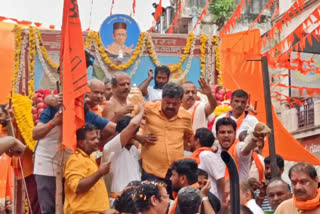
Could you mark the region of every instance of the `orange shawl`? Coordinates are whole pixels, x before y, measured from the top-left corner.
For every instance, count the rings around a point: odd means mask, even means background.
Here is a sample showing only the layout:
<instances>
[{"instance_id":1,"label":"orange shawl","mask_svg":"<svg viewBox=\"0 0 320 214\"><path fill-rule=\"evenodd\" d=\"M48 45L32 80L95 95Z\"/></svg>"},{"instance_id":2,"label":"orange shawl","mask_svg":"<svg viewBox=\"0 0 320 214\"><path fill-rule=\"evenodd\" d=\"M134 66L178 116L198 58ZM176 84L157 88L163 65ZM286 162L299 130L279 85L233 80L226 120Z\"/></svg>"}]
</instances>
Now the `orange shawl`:
<instances>
[{"instance_id":1,"label":"orange shawl","mask_svg":"<svg viewBox=\"0 0 320 214\"><path fill-rule=\"evenodd\" d=\"M174 199L175 199L173 204L168 214L174 214L177 208L178 204L178 199L177 194L178 196L177 192L173 192L172 194ZM197 181L196 183L195 183L189 186L199 189L199 185Z\"/></svg>"},{"instance_id":2,"label":"orange shawl","mask_svg":"<svg viewBox=\"0 0 320 214\"><path fill-rule=\"evenodd\" d=\"M241 126L244 120L248 113L247 112L243 112L241 116L236 119L237 129L238 130ZM226 115L226 117L230 117L232 114L232 113L230 110Z\"/></svg>"},{"instance_id":3,"label":"orange shawl","mask_svg":"<svg viewBox=\"0 0 320 214\"><path fill-rule=\"evenodd\" d=\"M214 153L217 151L215 151L210 147L201 147L197 149L192 153L192 155L188 157L186 157L192 159L196 161L199 166L200 163L200 157L199 157L201 152L206 151L210 151Z\"/></svg>"},{"instance_id":4,"label":"orange shawl","mask_svg":"<svg viewBox=\"0 0 320 214\"><path fill-rule=\"evenodd\" d=\"M260 160L257 153L255 152L252 153L252 158L255 162L256 166L258 170L259 176L259 181L265 180L264 179L264 169L263 165ZM237 166L239 172L239 162L237 154L237 152L236 148L239 142L240 142L239 139L236 139L236 140L233 144L229 149L228 152L233 158ZM226 167L225 173L225 177L228 178L230 177L229 173L227 168Z\"/></svg>"},{"instance_id":5,"label":"orange shawl","mask_svg":"<svg viewBox=\"0 0 320 214\"><path fill-rule=\"evenodd\" d=\"M294 195L293 193L293 198L295 206L299 209L302 210L313 210L320 206L320 189L317 189L317 196L313 199L305 201L298 201Z\"/></svg>"},{"instance_id":6,"label":"orange shawl","mask_svg":"<svg viewBox=\"0 0 320 214\"><path fill-rule=\"evenodd\" d=\"M259 181L263 181L264 179L264 167L259 158L258 154L255 152L253 152L252 155L252 159L253 159L258 170L259 176Z\"/></svg>"}]
</instances>

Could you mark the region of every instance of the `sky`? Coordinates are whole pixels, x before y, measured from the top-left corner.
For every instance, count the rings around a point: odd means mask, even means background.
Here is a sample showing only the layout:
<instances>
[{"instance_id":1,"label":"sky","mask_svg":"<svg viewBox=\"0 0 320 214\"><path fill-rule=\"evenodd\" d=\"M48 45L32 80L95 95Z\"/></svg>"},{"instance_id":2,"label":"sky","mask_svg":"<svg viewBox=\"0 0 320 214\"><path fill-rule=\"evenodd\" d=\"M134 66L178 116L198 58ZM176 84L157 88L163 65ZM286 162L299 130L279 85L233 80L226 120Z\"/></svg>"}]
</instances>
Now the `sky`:
<instances>
[{"instance_id":1,"label":"sky","mask_svg":"<svg viewBox=\"0 0 320 214\"><path fill-rule=\"evenodd\" d=\"M43 23L49 25L59 26L55 28L59 30L62 22L63 0L7 0L5 1L1 1L0 12L0 16L4 16L10 18L15 18L19 20L23 20ZM98 31L102 23L110 14L110 9L112 4L112 0L78 0L80 14L80 18L83 30L89 28L92 30ZM160 0L136 0L136 13L133 17L137 22L141 31L147 31L152 25L152 18L151 13L154 12L152 5L155 1L157 4ZM112 14L125 14L130 15L132 12L132 4L133 0L114 0ZM162 0L162 5L165 7L170 5L169 0Z\"/></svg>"}]
</instances>

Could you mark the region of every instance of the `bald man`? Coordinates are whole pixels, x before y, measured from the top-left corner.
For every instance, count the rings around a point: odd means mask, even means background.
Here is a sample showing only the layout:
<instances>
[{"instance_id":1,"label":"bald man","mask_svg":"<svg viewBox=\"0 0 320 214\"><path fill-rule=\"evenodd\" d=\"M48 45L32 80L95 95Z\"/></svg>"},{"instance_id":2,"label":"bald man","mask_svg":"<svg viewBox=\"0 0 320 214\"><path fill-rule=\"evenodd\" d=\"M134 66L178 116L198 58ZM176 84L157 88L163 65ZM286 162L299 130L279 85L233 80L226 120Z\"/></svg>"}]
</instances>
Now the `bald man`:
<instances>
[{"instance_id":1,"label":"bald man","mask_svg":"<svg viewBox=\"0 0 320 214\"><path fill-rule=\"evenodd\" d=\"M103 82L97 79L91 79L88 81L88 85L90 89L90 91L87 95L86 101L88 105L90 110L94 112L96 114L100 116L102 116L102 112L104 108L103 102L104 100L105 86Z\"/></svg>"},{"instance_id":2,"label":"bald man","mask_svg":"<svg viewBox=\"0 0 320 214\"><path fill-rule=\"evenodd\" d=\"M272 210L276 210L277 207L284 201L291 198L292 196L289 185L284 181L281 179L274 179L276 180L272 180L268 185L266 190L267 192L267 197Z\"/></svg>"},{"instance_id":3,"label":"bald man","mask_svg":"<svg viewBox=\"0 0 320 214\"><path fill-rule=\"evenodd\" d=\"M115 73L111 80L112 90L113 95L112 96L105 106L103 111L102 113L103 117L111 121L116 122L124 115L130 113L134 109L133 105L128 105L127 100L128 95L130 92L131 88L130 83L131 85L131 79L129 75L127 73L123 72L118 72L116 73Z\"/></svg>"}]
</instances>

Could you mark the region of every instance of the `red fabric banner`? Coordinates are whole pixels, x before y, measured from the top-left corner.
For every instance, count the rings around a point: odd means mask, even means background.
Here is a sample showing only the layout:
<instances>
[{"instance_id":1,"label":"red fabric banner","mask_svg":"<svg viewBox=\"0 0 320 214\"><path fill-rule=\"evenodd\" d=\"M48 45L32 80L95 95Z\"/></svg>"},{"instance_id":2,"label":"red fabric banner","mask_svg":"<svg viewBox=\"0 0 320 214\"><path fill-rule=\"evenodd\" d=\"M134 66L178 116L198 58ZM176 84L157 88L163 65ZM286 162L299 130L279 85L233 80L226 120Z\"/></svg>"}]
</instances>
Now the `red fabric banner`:
<instances>
[{"instance_id":1,"label":"red fabric banner","mask_svg":"<svg viewBox=\"0 0 320 214\"><path fill-rule=\"evenodd\" d=\"M245 90L250 94L251 100L258 100L257 113L257 117L259 121L266 123L265 101L261 63L260 61L248 61L248 59L254 59L261 58L261 39L259 30L251 30L243 32L221 36L221 55L222 77L225 88L232 90L235 90L240 88ZM284 128L273 109L274 134L275 140L276 153L280 155L286 160L299 162L300 161L305 161L315 165L320 165L320 160L301 145L285 128ZM269 155L268 147L268 143L266 143L263 153L265 155ZM249 81L252 84L248 84Z\"/></svg>"},{"instance_id":2,"label":"red fabric banner","mask_svg":"<svg viewBox=\"0 0 320 214\"><path fill-rule=\"evenodd\" d=\"M76 130L85 124L84 109L83 97L84 93L88 91L87 80L87 75L86 64L83 41L82 33L77 0L65 0L64 3L63 18L61 34L60 68L62 68L61 77L63 88L63 143L67 148L76 149Z\"/></svg>"}]
</instances>

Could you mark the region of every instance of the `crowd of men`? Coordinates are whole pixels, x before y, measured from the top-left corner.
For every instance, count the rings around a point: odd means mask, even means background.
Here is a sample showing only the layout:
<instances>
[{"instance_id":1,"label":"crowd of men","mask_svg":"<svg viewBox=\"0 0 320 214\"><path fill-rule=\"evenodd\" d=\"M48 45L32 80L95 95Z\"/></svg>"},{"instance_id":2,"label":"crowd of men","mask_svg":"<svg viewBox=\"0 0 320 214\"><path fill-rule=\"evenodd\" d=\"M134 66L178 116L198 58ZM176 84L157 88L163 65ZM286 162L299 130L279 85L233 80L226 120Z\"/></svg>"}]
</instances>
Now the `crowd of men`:
<instances>
[{"instance_id":1,"label":"crowd of men","mask_svg":"<svg viewBox=\"0 0 320 214\"><path fill-rule=\"evenodd\" d=\"M33 131L33 138L39 142L34 154L34 171L41 213L56 213L56 190L57 174L62 166L64 177L64 213L157 213L161 214L230 213L230 183L229 172L221 157L222 150L228 152L236 162L239 174L241 213L261 213L274 211L279 214L312 213L320 213L320 191L318 187L318 178L315 168L307 163L298 163L289 170L290 184L281 179L284 167L284 160L277 154L278 177L273 178L270 157L262 157L265 138L271 131L268 126L258 121L256 117L247 110L248 100L248 93L241 89L234 91L230 102L232 110L216 118L212 130L208 130L208 123L217 104L209 85L203 77L199 81L200 89L198 90L195 83L188 81L181 85L170 82L170 71L168 67L162 66L148 72L148 77L139 87L146 100L137 106L132 105L127 99L130 92L131 84L130 76L123 72L116 72L111 80L104 82L92 78L88 83L90 91L86 96L85 113L86 125L77 131L77 149L71 154L58 149L61 143L61 128L63 111L61 111L62 95L48 96L45 101L49 107L44 110L40 117L39 122ZM10 148L16 148L19 143L11 139L0 139L0 151L4 152ZM197 100L197 93L203 93L207 98L206 104ZM8 141L8 146L4 147L4 140ZM11 153L18 149L10 149ZM154 80L154 86L149 85ZM135 114L131 114L135 108Z\"/></svg>"}]
</instances>

